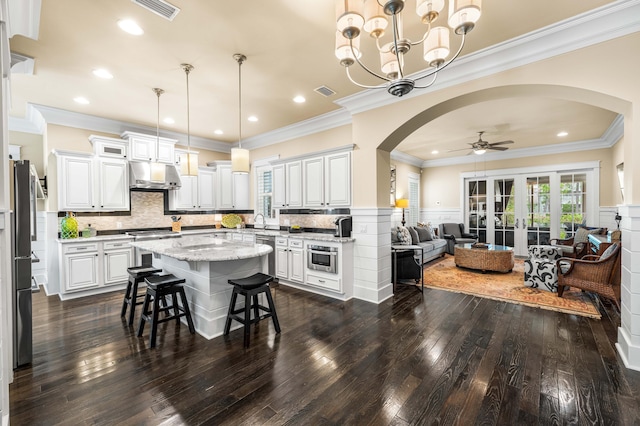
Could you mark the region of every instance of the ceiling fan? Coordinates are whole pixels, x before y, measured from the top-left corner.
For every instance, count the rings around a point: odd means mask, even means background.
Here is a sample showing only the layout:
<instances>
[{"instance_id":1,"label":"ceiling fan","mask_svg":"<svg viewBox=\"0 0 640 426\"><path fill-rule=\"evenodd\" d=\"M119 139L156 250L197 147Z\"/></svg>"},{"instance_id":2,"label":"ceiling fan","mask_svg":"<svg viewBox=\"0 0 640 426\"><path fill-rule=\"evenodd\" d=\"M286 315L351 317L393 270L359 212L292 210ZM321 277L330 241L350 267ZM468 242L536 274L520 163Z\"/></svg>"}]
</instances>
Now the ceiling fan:
<instances>
[{"instance_id":1,"label":"ceiling fan","mask_svg":"<svg viewBox=\"0 0 640 426\"><path fill-rule=\"evenodd\" d=\"M508 147L500 146L515 143L511 140L502 141L491 143L481 139L484 131L478 131L478 141L472 143L468 143L471 147L472 151L468 154L474 153L478 155L482 155L488 150L504 151L508 149ZM463 149L450 150L447 152L452 152L456 151L465 150L469 148L461 148Z\"/></svg>"}]
</instances>

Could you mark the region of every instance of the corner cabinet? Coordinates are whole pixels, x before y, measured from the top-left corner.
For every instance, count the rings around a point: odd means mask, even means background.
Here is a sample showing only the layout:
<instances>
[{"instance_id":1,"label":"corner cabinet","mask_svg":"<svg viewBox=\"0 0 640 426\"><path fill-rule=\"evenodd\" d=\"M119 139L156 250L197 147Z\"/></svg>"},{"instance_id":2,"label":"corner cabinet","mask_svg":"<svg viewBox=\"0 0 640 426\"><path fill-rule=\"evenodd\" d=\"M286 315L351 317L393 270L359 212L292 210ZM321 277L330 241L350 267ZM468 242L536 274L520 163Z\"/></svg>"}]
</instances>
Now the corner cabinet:
<instances>
[{"instance_id":1,"label":"corner cabinet","mask_svg":"<svg viewBox=\"0 0 640 426\"><path fill-rule=\"evenodd\" d=\"M125 159L95 157L89 154L75 153L57 153L58 185L58 211L124 211L129 210L130 206L128 172L128 163Z\"/></svg>"},{"instance_id":2,"label":"corner cabinet","mask_svg":"<svg viewBox=\"0 0 640 426\"><path fill-rule=\"evenodd\" d=\"M324 162L325 170L324 176L325 178L325 205L331 207L346 207L351 205L351 152L345 152L325 156Z\"/></svg>"}]
</instances>

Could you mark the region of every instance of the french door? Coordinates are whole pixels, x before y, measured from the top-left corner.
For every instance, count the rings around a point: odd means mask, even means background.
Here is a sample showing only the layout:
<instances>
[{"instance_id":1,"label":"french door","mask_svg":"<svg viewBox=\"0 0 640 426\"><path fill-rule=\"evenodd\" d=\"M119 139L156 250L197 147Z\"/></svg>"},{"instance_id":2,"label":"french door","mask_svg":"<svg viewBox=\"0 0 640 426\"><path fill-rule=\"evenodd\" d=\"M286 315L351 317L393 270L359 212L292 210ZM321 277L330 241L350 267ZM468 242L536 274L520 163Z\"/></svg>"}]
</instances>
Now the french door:
<instances>
[{"instance_id":1,"label":"french door","mask_svg":"<svg viewBox=\"0 0 640 426\"><path fill-rule=\"evenodd\" d=\"M572 236L579 225L584 223L588 212L595 212L597 207L597 181L593 171L566 171L557 172L536 172L513 175L500 175L464 179L465 195L465 222L469 232L477 234L480 242L484 242L513 247L516 255L526 256L529 245L549 244L552 238L564 238Z\"/></svg>"}]
</instances>

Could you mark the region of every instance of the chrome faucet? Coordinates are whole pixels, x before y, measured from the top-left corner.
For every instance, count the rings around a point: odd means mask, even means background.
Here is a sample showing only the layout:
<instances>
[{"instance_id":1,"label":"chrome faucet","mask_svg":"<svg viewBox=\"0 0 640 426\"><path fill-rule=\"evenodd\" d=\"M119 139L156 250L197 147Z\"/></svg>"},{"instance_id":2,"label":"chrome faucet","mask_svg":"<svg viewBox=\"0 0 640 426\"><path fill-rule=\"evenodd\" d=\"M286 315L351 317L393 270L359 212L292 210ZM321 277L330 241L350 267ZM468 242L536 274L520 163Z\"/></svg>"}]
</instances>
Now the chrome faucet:
<instances>
[{"instance_id":1,"label":"chrome faucet","mask_svg":"<svg viewBox=\"0 0 640 426\"><path fill-rule=\"evenodd\" d=\"M265 226L266 221L264 215L261 213L259 213L254 216L254 228L264 228ZM257 218L260 217L258 216L262 217L262 221L261 226L257 226L258 224Z\"/></svg>"}]
</instances>

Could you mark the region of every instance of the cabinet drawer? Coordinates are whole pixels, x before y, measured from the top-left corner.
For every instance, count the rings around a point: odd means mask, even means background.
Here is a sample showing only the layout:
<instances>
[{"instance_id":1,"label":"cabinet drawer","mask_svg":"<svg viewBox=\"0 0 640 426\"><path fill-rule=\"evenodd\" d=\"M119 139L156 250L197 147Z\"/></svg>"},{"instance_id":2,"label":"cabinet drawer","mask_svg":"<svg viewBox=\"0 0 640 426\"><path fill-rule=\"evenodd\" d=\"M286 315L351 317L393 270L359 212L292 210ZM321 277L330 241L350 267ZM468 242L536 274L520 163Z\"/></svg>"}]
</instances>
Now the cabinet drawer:
<instances>
[{"instance_id":1,"label":"cabinet drawer","mask_svg":"<svg viewBox=\"0 0 640 426\"><path fill-rule=\"evenodd\" d=\"M123 241L118 241L104 242L103 245L104 250L119 249L125 248L129 248L131 247L130 242L133 240L125 240Z\"/></svg>"},{"instance_id":2,"label":"cabinet drawer","mask_svg":"<svg viewBox=\"0 0 640 426\"><path fill-rule=\"evenodd\" d=\"M65 244L63 247L63 253L77 253L94 252L98 252L98 243L89 243L85 244Z\"/></svg>"},{"instance_id":3,"label":"cabinet drawer","mask_svg":"<svg viewBox=\"0 0 640 426\"><path fill-rule=\"evenodd\" d=\"M251 243L255 243L255 236L250 234L246 234L242 235L242 241L245 242Z\"/></svg>"},{"instance_id":4,"label":"cabinet drawer","mask_svg":"<svg viewBox=\"0 0 640 426\"><path fill-rule=\"evenodd\" d=\"M288 238L276 238L275 241L276 246L288 246Z\"/></svg>"},{"instance_id":5,"label":"cabinet drawer","mask_svg":"<svg viewBox=\"0 0 640 426\"><path fill-rule=\"evenodd\" d=\"M232 240L235 241L243 241L243 235L239 233L233 233L232 236Z\"/></svg>"},{"instance_id":6,"label":"cabinet drawer","mask_svg":"<svg viewBox=\"0 0 640 426\"><path fill-rule=\"evenodd\" d=\"M289 241L289 247L294 248L303 248L303 240L299 240L293 239Z\"/></svg>"},{"instance_id":7,"label":"cabinet drawer","mask_svg":"<svg viewBox=\"0 0 640 426\"><path fill-rule=\"evenodd\" d=\"M339 279L335 279L317 276L307 272L307 284L313 285L319 287L335 291L341 291L340 281Z\"/></svg>"}]
</instances>

